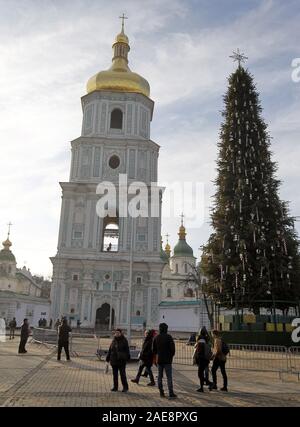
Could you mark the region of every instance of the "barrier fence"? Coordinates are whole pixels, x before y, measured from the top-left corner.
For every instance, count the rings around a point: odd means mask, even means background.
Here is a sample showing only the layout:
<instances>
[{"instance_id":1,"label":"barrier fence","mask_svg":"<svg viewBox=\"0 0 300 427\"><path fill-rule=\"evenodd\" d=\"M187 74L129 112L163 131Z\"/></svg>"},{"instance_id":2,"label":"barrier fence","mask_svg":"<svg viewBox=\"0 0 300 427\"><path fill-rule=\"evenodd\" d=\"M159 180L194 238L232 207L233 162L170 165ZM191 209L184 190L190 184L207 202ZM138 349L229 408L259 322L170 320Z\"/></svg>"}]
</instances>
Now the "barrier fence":
<instances>
[{"instance_id":1,"label":"barrier fence","mask_svg":"<svg viewBox=\"0 0 300 427\"><path fill-rule=\"evenodd\" d=\"M227 357L226 369L246 370L270 372L279 372L296 373L300 378L300 347L292 347L265 345L229 344L230 353ZM108 350L111 340L111 338L77 332L70 334L70 354L74 357L89 357L97 355L100 358L104 356ZM174 361L175 364L189 365L192 366L193 360L194 345L187 345L186 341L175 340L176 350ZM52 330L39 328L33 328L33 340L48 346L53 346L57 345L58 336L56 330ZM132 358L136 359L142 346L143 337L132 337L130 345Z\"/></svg>"}]
</instances>

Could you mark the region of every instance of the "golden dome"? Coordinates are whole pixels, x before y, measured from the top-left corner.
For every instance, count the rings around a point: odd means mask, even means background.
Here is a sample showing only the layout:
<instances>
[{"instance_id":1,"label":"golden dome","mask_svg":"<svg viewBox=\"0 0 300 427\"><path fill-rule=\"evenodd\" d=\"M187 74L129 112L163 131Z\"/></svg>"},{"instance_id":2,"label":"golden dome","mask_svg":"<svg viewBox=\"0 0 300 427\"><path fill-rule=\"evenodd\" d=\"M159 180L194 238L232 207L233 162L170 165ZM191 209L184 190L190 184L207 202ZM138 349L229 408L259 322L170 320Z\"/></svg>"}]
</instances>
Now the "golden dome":
<instances>
[{"instance_id":1,"label":"golden dome","mask_svg":"<svg viewBox=\"0 0 300 427\"><path fill-rule=\"evenodd\" d=\"M171 250L170 244L168 242L165 246L165 252L168 254L170 254Z\"/></svg>"},{"instance_id":2,"label":"golden dome","mask_svg":"<svg viewBox=\"0 0 300 427\"><path fill-rule=\"evenodd\" d=\"M5 249L8 250L12 245L11 241L10 241L8 237L7 240L3 242L2 243Z\"/></svg>"},{"instance_id":3,"label":"golden dome","mask_svg":"<svg viewBox=\"0 0 300 427\"><path fill-rule=\"evenodd\" d=\"M122 31L116 37L113 47L114 55L112 61L112 65L109 70L99 72L88 80L87 87L87 94L95 91L102 90L121 92L128 92L139 93L149 97L150 93L150 86L146 79L145 79L138 74L131 71L128 66L128 53L130 49L128 37L125 34L123 24L122 27Z\"/></svg>"},{"instance_id":4,"label":"golden dome","mask_svg":"<svg viewBox=\"0 0 300 427\"><path fill-rule=\"evenodd\" d=\"M124 43L129 45L129 40L128 38L122 30L121 33L118 34L115 39L115 43Z\"/></svg>"}]
</instances>

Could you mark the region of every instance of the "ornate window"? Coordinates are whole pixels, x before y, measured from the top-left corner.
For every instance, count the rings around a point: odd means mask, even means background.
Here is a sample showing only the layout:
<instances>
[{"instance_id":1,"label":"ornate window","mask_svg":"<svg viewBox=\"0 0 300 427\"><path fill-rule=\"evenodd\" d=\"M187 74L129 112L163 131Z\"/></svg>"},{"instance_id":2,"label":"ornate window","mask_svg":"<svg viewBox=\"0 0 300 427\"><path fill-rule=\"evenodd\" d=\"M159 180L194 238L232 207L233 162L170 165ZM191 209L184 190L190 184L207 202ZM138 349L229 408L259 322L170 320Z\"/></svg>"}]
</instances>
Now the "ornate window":
<instances>
[{"instance_id":1,"label":"ornate window","mask_svg":"<svg viewBox=\"0 0 300 427\"><path fill-rule=\"evenodd\" d=\"M113 129L119 129L121 130L123 126L123 114L121 110L119 109L114 109L111 113L110 128Z\"/></svg>"},{"instance_id":2,"label":"ornate window","mask_svg":"<svg viewBox=\"0 0 300 427\"><path fill-rule=\"evenodd\" d=\"M172 297L172 293L171 289L167 289L167 296L168 298Z\"/></svg>"},{"instance_id":3,"label":"ornate window","mask_svg":"<svg viewBox=\"0 0 300 427\"><path fill-rule=\"evenodd\" d=\"M109 167L112 169L117 169L119 167L120 163L120 158L116 155L112 155L109 160Z\"/></svg>"}]
</instances>

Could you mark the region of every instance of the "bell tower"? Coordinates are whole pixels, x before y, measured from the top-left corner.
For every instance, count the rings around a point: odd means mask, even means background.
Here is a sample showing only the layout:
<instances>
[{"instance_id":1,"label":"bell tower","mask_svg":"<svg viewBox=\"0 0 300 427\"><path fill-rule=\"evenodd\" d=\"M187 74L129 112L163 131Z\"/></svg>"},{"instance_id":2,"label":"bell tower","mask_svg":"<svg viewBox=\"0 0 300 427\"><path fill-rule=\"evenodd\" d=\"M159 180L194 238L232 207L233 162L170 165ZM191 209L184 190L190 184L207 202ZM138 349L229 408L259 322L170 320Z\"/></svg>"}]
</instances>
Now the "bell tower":
<instances>
[{"instance_id":1,"label":"bell tower","mask_svg":"<svg viewBox=\"0 0 300 427\"><path fill-rule=\"evenodd\" d=\"M86 93L81 100L83 113L82 130L81 136L71 142L72 155L69 181L60 183L62 191L62 202L57 254L51 258L53 265L53 282L51 291L52 319L64 315L74 324L80 321L81 327L105 329L116 326L125 328L129 325L137 329L145 325L152 327L157 326L159 320L158 307L160 300L160 280L163 263L160 257L161 217L161 201L163 189L157 186L157 170L159 146L150 139L150 126L153 114L154 103L150 98L150 87L148 82L138 74L131 71L128 65L129 41L124 31L124 18L121 31L117 36L113 44L112 66L107 70L99 72L88 80ZM97 213L97 204L102 196L97 193L98 183L108 182L114 185L118 196L120 192L119 184L120 176L126 176L128 186L137 182L144 183L149 191L148 203L149 209L148 216L134 218L121 214L118 198L114 216L99 217ZM151 217L151 184L158 196L158 214ZM128 194L128 202L134 196Z\"/></svg>"}]
</instances>

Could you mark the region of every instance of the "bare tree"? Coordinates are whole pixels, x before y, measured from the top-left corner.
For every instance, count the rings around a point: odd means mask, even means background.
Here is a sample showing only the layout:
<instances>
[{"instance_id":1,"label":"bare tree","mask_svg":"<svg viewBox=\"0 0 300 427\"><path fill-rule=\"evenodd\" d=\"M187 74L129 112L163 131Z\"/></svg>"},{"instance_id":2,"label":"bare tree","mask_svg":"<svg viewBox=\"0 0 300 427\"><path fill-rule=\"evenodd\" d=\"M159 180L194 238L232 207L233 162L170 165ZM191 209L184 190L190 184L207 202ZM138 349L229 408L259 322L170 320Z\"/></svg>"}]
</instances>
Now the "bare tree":
<instances>
[{"instance_id":1,"label":"bare tree","mask_svg":"<svg viewBox=\"0 0 300 427\"><path fill-rule=\"evenodd\" d=\"M188 284L192 284L196 285L198 296L201 295L203 298L207 314L210 324L211 329L214 329L214 310L215 304L214 300L210 291L210 287L209 283L202 281L200 264L195 265L188 263L190 270L186 278L181 282Z\"/></svg>"}]
</instances>

